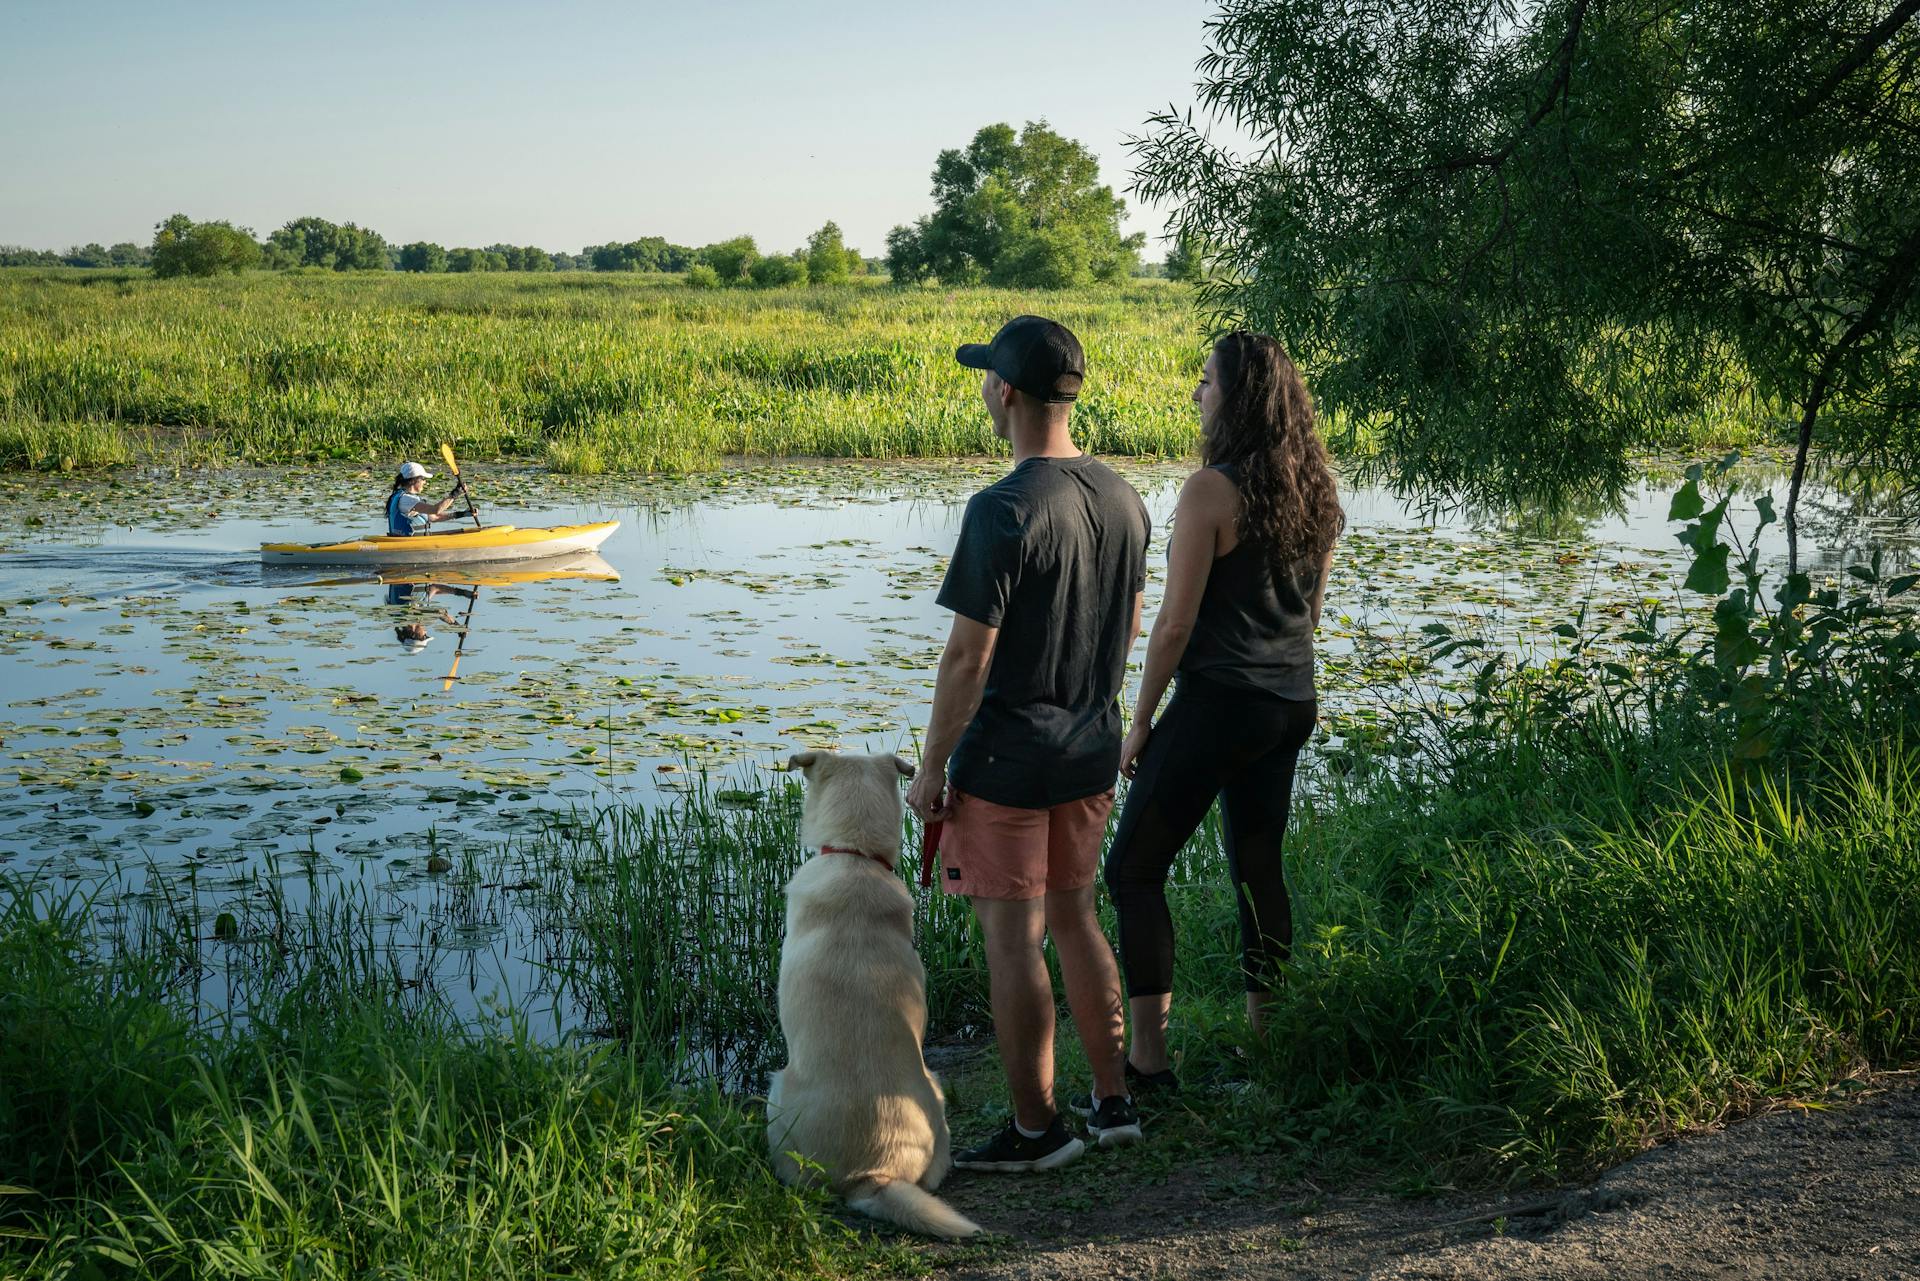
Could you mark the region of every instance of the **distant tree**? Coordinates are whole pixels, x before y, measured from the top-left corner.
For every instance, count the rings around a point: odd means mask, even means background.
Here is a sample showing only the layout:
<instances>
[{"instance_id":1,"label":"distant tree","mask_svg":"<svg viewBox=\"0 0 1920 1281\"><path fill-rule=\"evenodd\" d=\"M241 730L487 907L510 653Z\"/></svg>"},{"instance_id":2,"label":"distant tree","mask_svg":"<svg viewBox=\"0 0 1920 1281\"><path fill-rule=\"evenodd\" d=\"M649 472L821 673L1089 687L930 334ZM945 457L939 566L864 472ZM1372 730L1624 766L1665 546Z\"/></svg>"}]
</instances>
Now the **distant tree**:
<instances>
[{"instance_id":1,"label":"distant tree","mask_svg":"<svg viewBox=\"0 0 1920 1281\"><path fill-rule=\"evenodd\" d=\"M591 247L586 252L590 259L592 269L597 272L629 271L634 269L624 244L610 243Z\"/></svg>"},{"instance_id":2,"label":"distant tree","mask_svg":"<svg viewBox=\"0 0 1920 1281\"><path fill-rule=\"evenodd\" d=\"M468 247L458 247L447 252L447 271L456 273L483 272L495 269L490 260L490 256L485 250ZM503 261L499 269L505 269Z\"/></svg>"},{"instance_id":3,"label":"distant tree","mask_svg":"<svg viewBox=\"0 0 1920 1281\"><path fill-rule=\"evenodd\" d=\"M924 244L925 233L930 220L924 217L912 226L902 225L891 228L886 239L887 248L885 263L889 276L894 284L905 285L920 283L932 275Z\"/></svg>"},{"instance_id":4,"label":"distant tree","mask_svg":"<svg viewBox=\"0 0 1920 1281\"><path fill-rule=\"evenodd\" d=\"M628 252L635 262L637 270L648 271L664 271L664 262L669 246L663 237L650 236L631 242L626 247Z\"/></svg>"},{"instance_id":5,"label":"distant tree","mask_svg":"<svg viewBox=\"0 0 1920 1281\"><path fill-rule=\"evenodd\" d=\"M32 249L19 246L0 246L0 267L44 267L59 266L63 264L62 256L52 251Z\"/></svg>"},{"instance_id":6,"label":"distant tree","mask_svg":"<svg viewBox=\"0 0 1920 1281\"><path fill-rule=\"evenodd\" d=\"M94 268L112 266L110 252L105 247L97 243L88 244L69 248L62 260L67 266Z\"/></svg>"},{"instance_id":7,"label":"distant tree","mask_svg":"<svg viewBox=\"0 0 1920 1281\"><path fill-rule=\"evenodd\" d=\"M193 222L185 214L175 214L157 226L150 257L154 274L163 278L187 275L212 276L223 272L238 273L258 264L262 250L249 232L224 221Z\"/></svg>"},{"instance_id":8,"label":"distant tree","mask_svg":"<svg viewBox=\"0 0 1920 1281\"><path fill-rule=\"evenodd\" d=\"M699 251L699 257L714 270L721 283L728 285L739 284L746 280L753 265L761 257L752 236L740 236L728 240L708 245Z\"/></svg>"},{"instance_id":9,"label":"distant tree","mask_svg":"<svg viewBox=\"0 0 1920 1281\"><path fill-rule=\"evenodd\" d=\"M145 266L148 260L148 251L143 247L131 242L119 242L109 248L109 257L113 266L122 267Z\"/></svg>"},{"instance_id":10,"label":"distant tree","mask_svg":"<svg viewBox=\"0 0 1920 1281\"><path fill-rule=\"evenodd\" d=\"M791 255L771 255L757 259L752 265L750 272L752 282L755 287L764 288L804 285L809 282L809 269L807 257L799 253Z\"/></svg>"},{"instance_id":11,"label":"distant tree","mask_svg":"<svg viewBox=\"0 0 1920 1281\"><path fill-rule=\"evenodd\" d=\"M846 274L850 276L860 276L868 274L869 269L868 260L856 249L848 247L845 251Z\"/></svg>"},{"instance_id":12,"label":"distant tree","mask_svg":"<svg viewBox=\"0 0 1920 1281\"><path fill-rule=\"evenodd\" d=\"M895 279L905 284L932 276L947 284L990 283L1013 286L1064 287L1055 282L1120 281L1131 273L1145 236L1121 234L1125 203L1098 181L1098 160L1080 143L1061 136L1041 121L1028 123L1018 135L1006 123L982 127L966 149L940 152L933 173L934 212L909 226L895 227L888 237L888 260Z\"/></svg>"},{"instance_id":13,"label":"distant tree","mask_svg":"<svg viewBox=\"0 0 1920 1281\"><path fill-rule=\"evenodd\" d=\"M1915 479L1920 465L1920 0L1733 6L1721 0L1563 0L1519 7L1503 0L1225 0L1209 27L1196 115L1164 113L1136 145L1136 191L1177 209L1178 228L1217 247L1215 275L1201 297L1220 322L1270 328L1313 375L1316 398L1377 435L1370 471L1431 497L1556 503L1630 484L1634 451L1656 444L1667 423L1735 395L1796 417L1799 445L1786 508L1790 563L1797 553L1795 510L1811 443ZM1209 118L1247 131L1248 154L1231 153L1208 133Z\"/></svg>"},{"instance_id":14,"label":"distant tree","mask_svg":"<svg viewBox=\"0 0 1920 1281\"><path fill-rule=\"evenodd\" d=\"M696 262L689 266L686 273L686 282L688 286L700 289L718 288L720 284L719 276L709 264Z\"/></svg>"},{"instance_id":15,"label":"distant tree","mask_svg":"<svg viewBox=\"0 0 1920 1281\"><path fill-rule=\"evenodd\" d=\"M418 273L442 273L448 270L448 253L442 246L431 242L413 242L400 249L398 269Z\"/></svg>"},{"instance_id":16,"label":"distant tree","mask_svg":"<svg viewBox=\"0 0 1920 1281\"><path fill-rule=\"evenodd\" d=\"M1175 236L1167 252L1164 273L1166 278L1198 284L1205 279L1206 273L1202 242L1197 235L1186 233Z\"/></svg>"},{"instance_id":17,"label":"distant tree","mask_svg":"<svg viewBox=\"0 0 1920 1281\"><path fill-rule=\"evenodd\" d=\"M504 270L516 272L544 272L553 270L553 256L535 246L516 246L502 243L488 246L485 252L491 255L496 255L505 263Z\"/></svg>"},{"instance_id":18,"label":"distant tree","mask_svg":"<svg viewBox=\"0 0 1920 1281\"><path fill-rule=\"evenodd\" d=\"M1002 248L986 278L995 285L1056 290L1089 285L1097 277L1085 243L1072 228L1050 226L1037 229L1009 240ZM1118 277L1103 275L1098 278L1108 282L1131 274L1130 270Z\"/></svg>"},{"instance_id":19,"label":"distant tree","mask_svg":"<svg viewBox=\"0 0 1920 1281\"><path fill-rule=\"evenodd\" d=\"M266 249L267 264L273 268L314 267L336 270L384 270L390 267L386 242L379 234L351 223L337 224L319 217L303 217L291 221L269 236Z\"/></svg>"},{"instance_id":20,"label":"distant tree","mask_svg":"<svg viewBox=\"0 0 1920 1281\"><path fill-rule=\"evenodd\" d=\"M660 270L667 272L685 272L691 269L697 260L697 251L690 247L668 243L662 253L660 263Z\"/></svg>"},{"instance_id":21,"label":"distant tree","mask_svg":"<svg viewBox=\"0 0 1920 1281\"><path fill-rule=\"evenodd\" d=\"M809 280L816 284L831 284L843 282L849 275L849 252L844 243L843 233L836 222L828 221L809 237L805 254Z\"/></svg>"}]
</instances>

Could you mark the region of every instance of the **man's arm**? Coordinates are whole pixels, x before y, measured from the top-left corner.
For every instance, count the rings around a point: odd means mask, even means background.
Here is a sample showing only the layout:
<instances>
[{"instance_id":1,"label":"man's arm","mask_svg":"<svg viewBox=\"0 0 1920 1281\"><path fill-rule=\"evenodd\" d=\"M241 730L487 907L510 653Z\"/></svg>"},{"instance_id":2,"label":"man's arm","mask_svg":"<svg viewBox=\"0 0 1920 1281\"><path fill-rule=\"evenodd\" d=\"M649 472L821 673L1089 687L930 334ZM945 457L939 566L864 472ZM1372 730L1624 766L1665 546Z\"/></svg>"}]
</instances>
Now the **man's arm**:
<instances>
[{"instance_id":1,"label":"man's arm","mask_svg":"<svg viewBox=\"0 0 1920 1281\"><path fill-rule=\"evenodd\" d=\"M919 766L907 796L908 805L925 820L940 821L949 813L946 795L946 767L959 738L978 710L999 630L957 613L939 665L931 714Z\"/></svg>"}]
</instances>

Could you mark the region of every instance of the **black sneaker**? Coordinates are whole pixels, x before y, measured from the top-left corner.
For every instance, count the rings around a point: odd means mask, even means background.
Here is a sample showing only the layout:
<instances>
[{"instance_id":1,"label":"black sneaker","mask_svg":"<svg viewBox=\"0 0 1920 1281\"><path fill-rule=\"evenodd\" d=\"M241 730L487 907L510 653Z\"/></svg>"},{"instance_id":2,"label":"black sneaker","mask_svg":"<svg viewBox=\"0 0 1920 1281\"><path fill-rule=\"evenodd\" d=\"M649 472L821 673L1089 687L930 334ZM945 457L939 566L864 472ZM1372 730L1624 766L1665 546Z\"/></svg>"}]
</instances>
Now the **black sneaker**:
<instances>
[{"instance_id":1,"label":"black sneaker","mask_svg":"<svg viewBox=\"0 0 1920 1281\"><path fill-rule=\"evenodd\" d=\"M995 1172L1022 1172L1051 1170L1069 1164L1082 1154L1085 1146L1080 1139L1069 1134L1057 1113L1046 1132L1037 1138L1029 1138L1020 1133L1013 1121L1009 1121L999 1133L987 1142L955 1154L955 1168Z\"/></svg>"},{"instance_id":2,"label":"black sneaker","mask_svg":"<svg viewBox=\"0 0 1920 1281\"><path fill-rule=\"evenodd\" d=\"M1177 1076L1171 1067L1150 1073L1136 1068L1128 1058L1124 1063L1125 1079L1131 1091L1137 1094L1145 1095L1158 1093L1165 1094L1177 1093L1179 1088Z\"/></svg>"},{"instance_id":3,"label":"black sneaker","mask_svg":"<svg viewBox=\"0 0 1920 1281\"><path fill-rule=\"evenodd\" d=\"M1139 1141L1143 1137L1138 1113L1131 1098L1124 1096L1113 1096L1101 1100L1087 1115L1086 1124L1089 1133L1103 1149Z\"/></svg>"}]
</instances>

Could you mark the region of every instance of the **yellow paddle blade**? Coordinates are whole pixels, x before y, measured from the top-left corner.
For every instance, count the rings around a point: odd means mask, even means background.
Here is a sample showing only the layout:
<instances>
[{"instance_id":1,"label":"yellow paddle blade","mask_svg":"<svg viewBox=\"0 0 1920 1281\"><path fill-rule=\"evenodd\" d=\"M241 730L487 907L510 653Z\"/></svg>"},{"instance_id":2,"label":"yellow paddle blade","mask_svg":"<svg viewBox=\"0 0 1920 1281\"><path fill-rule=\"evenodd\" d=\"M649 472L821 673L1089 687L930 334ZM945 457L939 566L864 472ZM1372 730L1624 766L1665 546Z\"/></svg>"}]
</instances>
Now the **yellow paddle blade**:
<instances>
[{"instance_id":1,"label":"yellow paddle blade","mask_svg":"<svg viewBox=\"0 0 1920 1281\"><path fill-rule=\"evenodd\" d=\"M443 692L450 691L457 677L460 656L456 654L449 672L443 679Z\"/></svg>"},{"instance_id":2,"label":"yellow paddle blade","mask_svg":"<svg viewBox=\"0 0 1920 1281\"><path fill-rule=\"evenodd\" d=\"M452 474L457 478L459 474L459 470L451 444L441 441L440 448L441 455Z\"/></svg>"}]
</instances>

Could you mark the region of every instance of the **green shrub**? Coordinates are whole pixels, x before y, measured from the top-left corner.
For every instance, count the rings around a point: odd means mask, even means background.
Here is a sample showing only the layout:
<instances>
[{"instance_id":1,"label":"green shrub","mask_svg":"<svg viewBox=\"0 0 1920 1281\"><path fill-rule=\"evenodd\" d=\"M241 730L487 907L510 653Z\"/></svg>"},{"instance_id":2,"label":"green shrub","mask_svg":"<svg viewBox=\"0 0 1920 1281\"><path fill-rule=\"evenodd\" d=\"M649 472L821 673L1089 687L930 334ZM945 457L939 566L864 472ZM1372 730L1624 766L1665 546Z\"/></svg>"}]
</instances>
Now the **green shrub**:
<instances>
[{"instance_id":1,"label":"green shrub","mask_svg":"<svg viewBox=\"0 0 1920 1281\"><path fill-rule=\"evenodd\" d=\"M808 265L805 257L777 255L760 258L750 268L751 283L760 288L771 288L804 285L808 282Z\"/></svg>"}]
</instances>

